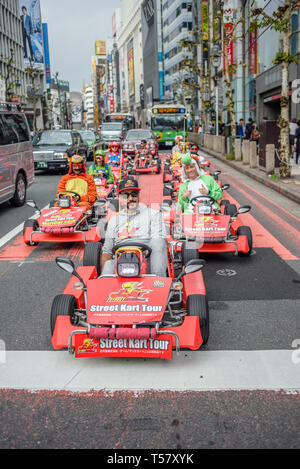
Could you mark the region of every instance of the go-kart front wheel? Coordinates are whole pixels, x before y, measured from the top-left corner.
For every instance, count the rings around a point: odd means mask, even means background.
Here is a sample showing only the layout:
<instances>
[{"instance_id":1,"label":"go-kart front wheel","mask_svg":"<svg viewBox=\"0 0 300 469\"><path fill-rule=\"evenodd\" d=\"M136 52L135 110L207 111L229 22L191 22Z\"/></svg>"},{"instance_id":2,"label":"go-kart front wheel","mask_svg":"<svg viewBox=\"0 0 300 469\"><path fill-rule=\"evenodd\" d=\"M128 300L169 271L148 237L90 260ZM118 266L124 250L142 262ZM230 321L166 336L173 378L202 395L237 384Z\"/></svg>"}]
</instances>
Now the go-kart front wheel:
<instances>
[{"instance_id":1,"label":"go-kart front wheel","mask_svg":"<svg viewBox=\"0 0 300 469\"><path fill-rule=\"evenodd\" d=\"M50 324L51 334L53 335L55 328L56 320L58 316L70 316L70 321L72 325L76 325L76 318L74 313L77 306L77 302L76 298L72 295L68 294L60 294L55 297L52 304L51 311L50 320Z\"/></svg>"},{"instance_id":2,"label":"go-kart front wheel","mask_svg":"<svg viewBox=\"0 0 300 469\"><path fill-rule=\"evenodd\" d=\"M240 236L242 235L247 236L248 243L249 249L247 252L239 252L238 255L242 257L244 256L248 256L251 254L253 242L252 233L250 227L246 226L240 226L237 231L237 235Z\"/></svg>"},{"instance_id":3,"label":"go-kart front wheel","mask_svg":"<svg viewBox=\"0 0 300 469\"><path fill-rule=\"evenodd\" d=\"M39 228L39 224L37 220L29 219L24 222L23 229L23 237L24 237L26 229L27 228L29 228L33 233L33 231L37 231ZM25 244L26 244L29 246L36 246L40 243L36 242L32 242L28 241L27 243L25 240Z\"/></svg>"},{"instance_id":4,"label":"go-kart front wheel","mask_svg":"<svg viewBox=\"0 0 300 469\"><path fill-rule=\"evenodd\" d=\"M192 241L184 241L181 248L181 252L182 266L186 265L188 261L199 258L199 253L197 243Z\"/></svg>"},{"instance_id":5,"label":"go-kart front wheel","mask_svg":"<svg viewBox=\"0 0 300 469\"><path fill-rule=\"evenodd\" d=\"M197 316L199 319L201 335L202 335L203 343L204 344L208 343L209 333L209 310L208 303L207 299L205 295L198 294L188 295L187 302L187 316Z\"/></svg>"},{"instance_id":6,"label":"go-kart front wheel","mask_svg":"<svg viewBox=\"0 0 300 469\"><path fill-rule=\"evenodd\" d=\"M83 266L91 266L96 267L97 271L97 275L100 276L101 272L101 260L102 248L102 244L98 242L90 242L88 243L87 243L84 250L83 259Z\"/></svg>"}]
</instances>

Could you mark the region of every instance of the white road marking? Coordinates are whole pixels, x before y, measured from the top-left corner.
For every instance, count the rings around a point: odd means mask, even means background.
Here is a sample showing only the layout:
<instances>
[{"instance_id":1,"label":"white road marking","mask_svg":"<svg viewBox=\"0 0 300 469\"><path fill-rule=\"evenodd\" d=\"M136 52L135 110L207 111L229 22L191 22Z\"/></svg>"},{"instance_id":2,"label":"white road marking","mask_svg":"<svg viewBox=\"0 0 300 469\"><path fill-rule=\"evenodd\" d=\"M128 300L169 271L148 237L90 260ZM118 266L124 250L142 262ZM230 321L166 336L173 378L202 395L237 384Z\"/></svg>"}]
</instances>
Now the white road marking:
<instances>
[{"instance_id":1,"label":"white road marking","mask_svg":"<svg viewBox=\"0 0 300 469\"><path fill-rule=\"evenodd\" d=\"M2 247L9 242L15 237L20 234L21 231L22 233L24 222L21 223L21 224L16 227L0 239L0 248ZM29 218L30 219L36 219L39 217L39 213L36 213L36 214ZM49 208L49 203L47 206L43 207L43 209L41 210Z\"/></svg>"},{"instance_id":2,"label":"white road marking","mask_svg":"<svg viewBox=\"0 0 300 469\"><path fill-rule=\"evenodd\" d=\"M136 359L96 358L76 359L66 351L51 352L31 351L6 351L6 363L0 365L0 389L23 389L32 391L45 390L63 390L71 392L108 391L106 392L124 391L142 392L148 390L164 391L168 390L177 391L269 390L276 391L283 390L290 393L300 393L300 364L296 365L292 360L292 350L266 350L262 351L219 351L187 352L181 351L178 357L175 353L172 361Z\"/></svg>"}]
</instances>

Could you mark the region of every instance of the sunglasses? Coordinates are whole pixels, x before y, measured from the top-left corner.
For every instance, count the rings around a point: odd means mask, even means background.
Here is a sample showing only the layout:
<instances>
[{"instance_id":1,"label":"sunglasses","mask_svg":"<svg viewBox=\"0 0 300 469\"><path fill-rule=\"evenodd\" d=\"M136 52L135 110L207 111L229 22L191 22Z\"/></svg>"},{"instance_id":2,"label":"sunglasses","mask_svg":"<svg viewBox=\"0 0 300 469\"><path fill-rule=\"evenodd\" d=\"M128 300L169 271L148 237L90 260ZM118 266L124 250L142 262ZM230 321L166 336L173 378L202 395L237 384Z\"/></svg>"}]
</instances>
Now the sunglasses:
<instances>
[{"instance_id":1,"label":"sunglasses","mask_svg":"<svg viewBox=\"0 0 300 469\"><path fill-rule=\"evenodd\" d=\"M137 198L139 194L139 192L137 191L133 191L129 192L124 192L120 193L120 196L129 198L129 196L132 196L133 198Z\"/></svg>"}]
</instances>

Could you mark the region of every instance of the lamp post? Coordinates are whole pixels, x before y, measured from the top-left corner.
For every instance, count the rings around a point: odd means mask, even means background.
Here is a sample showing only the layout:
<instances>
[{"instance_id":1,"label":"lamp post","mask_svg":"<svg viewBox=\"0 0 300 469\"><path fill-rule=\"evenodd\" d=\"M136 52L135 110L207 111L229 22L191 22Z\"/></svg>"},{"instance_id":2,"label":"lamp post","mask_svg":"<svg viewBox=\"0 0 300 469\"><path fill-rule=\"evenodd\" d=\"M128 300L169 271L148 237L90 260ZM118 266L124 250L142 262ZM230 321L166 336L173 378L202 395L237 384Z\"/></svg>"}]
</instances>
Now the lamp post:
<instances>
[{"instance_id":1,"label":"lamp post","mask_svg":"<svg viewBox=\"0 0 300 469\"><path fill-rule=\"evenodd\" d=\"M215 108L216 116L216 134L218 137L219 133L219 111L218 80L218 70L220 65L221 57L221 50L219 46L215 45L211 47L210 56L211 62L215 69L214 79L215 91L215 104L216 110Z\"/></svg>"}]
</instances>

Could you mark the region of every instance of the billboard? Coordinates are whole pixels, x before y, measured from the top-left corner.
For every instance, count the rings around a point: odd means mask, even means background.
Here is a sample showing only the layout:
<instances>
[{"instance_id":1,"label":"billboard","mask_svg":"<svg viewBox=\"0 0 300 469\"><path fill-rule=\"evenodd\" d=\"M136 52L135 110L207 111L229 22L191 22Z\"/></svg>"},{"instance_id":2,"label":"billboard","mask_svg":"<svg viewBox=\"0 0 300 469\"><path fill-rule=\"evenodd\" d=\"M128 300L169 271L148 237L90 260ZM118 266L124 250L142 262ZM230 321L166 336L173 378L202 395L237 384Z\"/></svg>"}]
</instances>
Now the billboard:
<instances>
[{"instance_id":1,"label":"billboard","mask_svg":"<svg viewBox=\"0 0 300 469\"><path fill-rule=\"evenodd\" d=\"M44 52L42 32L42 28L40 6L40 0L19 0L19 7L22 30L23 50L23 54L25 67L31 65L35 68L43 70L44 68Z\"/></svg>"},{"instance_id":2,"label":"billboard","mask_svg":"<svg viewBox=\"0 0 300 469\"><path fill-rule=\"evenodd\" d=\"M106 41L102 40L97 40L95 43L95 54L98 55L106 55Z\"/></svg>"}]
</instances>

